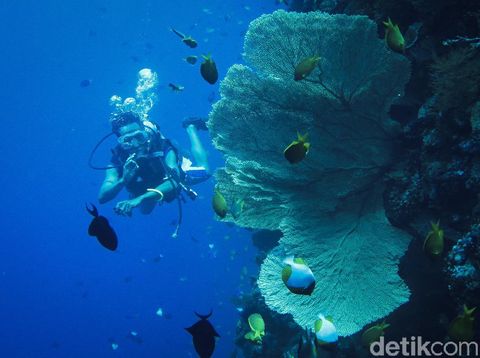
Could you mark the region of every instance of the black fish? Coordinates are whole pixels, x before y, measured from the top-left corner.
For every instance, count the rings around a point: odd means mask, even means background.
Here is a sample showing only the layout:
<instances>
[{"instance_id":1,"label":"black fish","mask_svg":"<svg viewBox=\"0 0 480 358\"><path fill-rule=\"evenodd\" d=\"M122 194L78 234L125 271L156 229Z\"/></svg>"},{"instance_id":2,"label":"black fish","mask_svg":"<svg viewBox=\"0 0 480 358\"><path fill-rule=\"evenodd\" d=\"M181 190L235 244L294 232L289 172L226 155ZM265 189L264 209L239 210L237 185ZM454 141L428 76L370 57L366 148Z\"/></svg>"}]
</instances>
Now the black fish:
<instances>
[{"instance_id":1,"label":"black fish","mask_svg":"<svg viewBox=\"0 0 480 358\"><path fill-rule=\"evenodd\" d=\"M118 244L117 235L105 217L99 216L97 208L92 204L91 205L93 209L90 209L86 204L86 209L94 218L90 224L88 230L88 234L91 236L95 236L101 245L108 249L112 251L116 251Z\"/></svg>"},{"instance_id":2,"label":"black fish","mask_svg":"<svg viewBox=\"0 0 480 358\"><path fill-rule=\"evenodd\" d=\"M218 79L218 73L217 69L216 64L210 55L202 55L204 61L201 65L200 69L201 75L207 82L211 84L215 84Z\"/></svg>"},{"instance_id":3,"label":"black fish","mask_svg":"<svg viewBox=\"0 0 480 358\"><path fill-rule=\"evenodd\" d=\"M195 350L200 358L210 358L212 355L215 348L215 337L220 337L211 324L207 319L212 315L212 311L207 315L201 315L195 312L195 314L201 319L196 323L189 328L185 328L193 337L193 342Z\"/></svg>"}]
</instances>

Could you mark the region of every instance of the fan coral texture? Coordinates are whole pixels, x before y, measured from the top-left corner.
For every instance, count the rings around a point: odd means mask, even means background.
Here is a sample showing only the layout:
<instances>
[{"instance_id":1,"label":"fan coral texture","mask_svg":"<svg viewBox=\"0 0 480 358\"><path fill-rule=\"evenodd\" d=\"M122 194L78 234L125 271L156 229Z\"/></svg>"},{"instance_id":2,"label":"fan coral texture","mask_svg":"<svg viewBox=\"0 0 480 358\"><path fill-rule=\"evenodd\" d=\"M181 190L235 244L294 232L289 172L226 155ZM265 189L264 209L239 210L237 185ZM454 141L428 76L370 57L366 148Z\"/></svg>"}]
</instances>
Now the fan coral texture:
<instances>
[{"instance_id":1,"label":"fan coral texture","mask_svg":"<svg viewBox=\"0 0 480 358\"><path fill-rule=\"evenodd\" d=\"M409 244L410 236L389 224L385 215L382 198L384 174L394 162L392 150L398 129L387 113L393 101L402 94L410 72L410 63L404 56L391 52L377 35L377 25L364 16L331 15L319 12L302 14L280 11L263 16L251 23L245 39L245 59L248 65L233 65L221 85L221 100L214 105L208 124L215 145L225 156L225 167L216 172L217 186L230 204L241 198L245 201L244 211L237 217L229 215L224 219L249 228L279 230L283 233L277 247L268 254L261 267L258 284L268 306L279 313L289 313L300 326L311 326L319 313L332 316L340 335L351 335L365 325L386 315L409 299L409 289L398 275L398 262ZM282 260L288 253L303 257L316 276L317 286L312 296L299 296L290 293L281 280ZM290 165L283 156L283 150L297 136L297 132L310 134L311 150L300 164ZM294 81L294 69L299 62L309 56L321 56L320 63L304 81Z\"/></svg>"}]
</instances>

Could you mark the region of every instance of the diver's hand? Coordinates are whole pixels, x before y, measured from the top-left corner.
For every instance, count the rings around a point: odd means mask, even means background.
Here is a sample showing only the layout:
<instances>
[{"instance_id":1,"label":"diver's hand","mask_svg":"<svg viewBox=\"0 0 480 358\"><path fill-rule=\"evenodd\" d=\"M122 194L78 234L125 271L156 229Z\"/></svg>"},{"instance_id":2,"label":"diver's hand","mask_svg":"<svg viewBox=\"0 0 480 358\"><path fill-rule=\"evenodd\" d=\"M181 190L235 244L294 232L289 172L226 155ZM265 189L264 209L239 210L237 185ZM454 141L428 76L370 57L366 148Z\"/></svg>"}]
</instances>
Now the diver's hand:
<instances>
[{"instance_id":1,"label":"diver's hand","mask_svg":"<svg viewBox=\"0 0 480 358\"><path fill-rule=\"evenodd\" d=\"M137 163L134 160L134 155L131 155L126 161L123 167L123 174L122 179L124 183L129 183L134 178L139 167Z\"/></svg>"},{"instance_id":2,"label":"diver's hand","mask_svg":"<svg viewBox=\"0 0 480 358\"><path fill-rule=\"evenodd\" d=\"M118 202L115 207L114 210L118 215L129 216L129 218L132 214L132 210L136 207L140 205L142 201L141 198L136 198L132 199Z\"/></svg>"}]
</instances>

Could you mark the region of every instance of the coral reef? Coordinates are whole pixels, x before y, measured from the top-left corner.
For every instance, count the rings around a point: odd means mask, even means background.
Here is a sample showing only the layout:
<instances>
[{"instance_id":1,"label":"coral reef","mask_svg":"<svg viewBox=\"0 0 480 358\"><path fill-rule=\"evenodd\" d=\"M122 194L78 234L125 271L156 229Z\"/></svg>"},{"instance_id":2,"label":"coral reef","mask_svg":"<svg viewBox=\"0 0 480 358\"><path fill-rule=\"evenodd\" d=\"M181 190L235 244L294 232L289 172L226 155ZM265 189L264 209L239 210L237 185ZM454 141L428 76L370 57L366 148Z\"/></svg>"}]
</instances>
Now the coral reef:
<instances>
[{"instance_id":1,"label":"coral reef","mask_svg":"<svg viewBox=\"0 0 480 358\"><path fill-rule=\"evenodd\" d=\"M290 315L281 315L271 310L267 307L261 294L256 284L250 293L235 298L234 303L243 308L237 325L236 344L242 351L245 357L259 358L264 357L280 357L292 346L297 344L300 336L301 328L295 323ZM248 322L248 316L253 313L259 313L264 318L266 329L262 344L256 344L244 338L244 336L250 329Z\"/></svg>"},{"instance_id":2,"label":"coral reef","mask_svg":"<svg viewBox=\"0 0 480 358\"><path fill-rule=\"evenodd\" d=\"M417 118L406 123L403 128L402 144L403 148L403 156L401 168L397 173L390 173L385 198L387 214L390 221L402 227L410 226L419 212L427 213L435 220L440 219L445 225L450 225L457 230L466 232L475 221L475 212L479 206L478 194L480 189L480 168L476 160L480 154L480 144L478 134L474 128L476 120L475 106L471 106L470 114L465 107L459 111L452 111L448 110L444 112L438 110L437 97L433 96L419 109Z\"/></svg>"},{"instance_id":3,"label":"coral reef","mask_svg":"<svg viewBox=\"0 0 480 358\"><path fill-rule=\"evenodd\" d=\"M480 50L475 48L465 47L460 47L449 52L448 54L437 59L433 65L433 75L432 84L434 93L438 98L437 103L438 109L442 111L450 109L466 109L472 106L478 99L480 95L480 83L477 78L480 78Z\"/></svg>"},{"instance_id":4,"label":"coral reef","mask_svg":"<svg viewBox=\"0 0 480 358\"><path fill-rule=\"evenodd\" d=\"M323 13L298 14L278 11L270 15L264 15L251 23L245 41L245 58L251 68L237 64L231 67L221 85L221 100L214 105L208 124L215 146L225 154L226 167L216 173L217 185L228 201L244 198L246 207L238 220L229 215L226 219L247 227L282 231L284 235L262 264L258 285L269 307L280 313L290 313L300 326L311 326L320 312L333 316L340 336L352 334L368 323L384 316L408 300L409 290L397 274L398 261L405 251L410 239L408 235L390 225L385 216L382 198L384 173L393 165L392 148L398 128L388 117L387 112L392 102L401 95L409 76L409 64L405 57L387 50L382 39L377 38L377 24L363 16L330 15ZM300 297L290 294L280 279L282 260L288 252L304 258L317 276L317 287L311 297ZM301 164L291 165L283 158L282 151L297 134L308 132L312 146L307 158ZM305 81L293 81L294 68L304 57L321 55L320 64Z\"/></svg>"},{"instance_id":5,"label":"coral reef","mask_svg":"<svg viewBox=\"0 0 480 358\"><path fill-rule=\"evenodd\" d=\"M402 132L395 155L398 161L386 175L386 189L384 193L384 204L389 221L413 234L419 240L413 244L421 256L421 247L429 222L439 220L446 231L446 256L435 262L425 261L422 274L450 289L451 298L445 295L443 315L452 309L452 303L456 303L459 309L466 302L473 306L480 305L477 287L479 271L478 254L480 244L477 235L480 212L480 97L478 79L480 48L480 2L469 0L347 0L336 2L335 7L325 10L334 13L363 14L378 22L390 17L398 23L408 42L408 32L416 24L420 24L414 45L407 47L406 55L412 62L412 74L403 98L392 106L390 114L402 127ZM418 271L405 270L408 277L403 276L414 291L414 295L430 297L431 293L422 292L429 289L421 279L417 280ZM300 0L292 2L303 5L300 11L313 11L318 9L309 2ZM404 260L404 268L421 263L409 250L408 260ZM401 307L402 314L408 317L409 311ZM418 310L418 305L412 304L411 310ZM379 25L379 35L383 32ZM428 326L427 322L418 324Z\"/></svg>"},{"instance_id":6,"label":"coral reef","mask_svg":"<svg viewBox=\"0 0 480 358\"><path fill-rule=\"evenodd\" d=\"M449 288L460 305L466 304L470 306L476 306L480 305L480 225L475 224L472 229L456 242L448 254L447 259L447 265L445 269L449 279Z\"/></svg>"}]
</instances>

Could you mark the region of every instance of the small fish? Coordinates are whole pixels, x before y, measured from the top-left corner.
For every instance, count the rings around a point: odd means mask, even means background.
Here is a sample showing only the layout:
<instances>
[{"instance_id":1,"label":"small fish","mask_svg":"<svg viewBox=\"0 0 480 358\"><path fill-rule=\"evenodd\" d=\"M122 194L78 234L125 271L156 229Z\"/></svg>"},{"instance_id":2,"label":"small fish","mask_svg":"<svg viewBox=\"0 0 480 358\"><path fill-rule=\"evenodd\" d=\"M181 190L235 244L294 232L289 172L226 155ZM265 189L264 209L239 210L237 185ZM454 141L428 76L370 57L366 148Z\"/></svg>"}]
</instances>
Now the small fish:
<instances>
[{"instance_id":1,"label":"small fish","mask_svg":"<svg viewBox=\"0 0 480 358\"><path fill-rule=\"evenodd\" d=\"M91 236L95 236L101 245L108 249L112 251L116 250L118 246L118 241L117 236L114 230L110 225L107 219L103 216L99 216L97 208L93 204L89 204L92 206L91 210L86 204L86 209L94 218L90 224L88 230L88 234Z\"/></svg>"},{"instance_id":2,"label":"small fish","mask_svg":"<svg viewBox=\"0 0 480 358\"><path fill-rule=\"evenodd\" d=\"M310 144L308 141L308 133L302 136L300 133L297 133L297 140L295 140L290 144L287 147L284 151L284 156L291 164L295 164L300 162L304 159L310 148Z\"/></svg>"},{"instance_id":3,"label":"small fish","mask_svg":"<svg viewBox=\"0 0 480 358\"><path fill-rule=\"evenodd\" d=\"M184 35L184 34L172 28L171 29L172 33L173 32L182 39L182 42L186 44L188 47L193 48L197 47L197 41L192 38L192 37Z\"/></svg>"},{"instance_id":4,"label":"small fish","mask_svg":"<svg viewBox=\"0 0 480 358\"><path fill-rule=\"evenodd\" d=\"M212 315L212 311L207 315L201 315L195 312L195 314L201 319L189 328L184 328L193 336L193 342L195 350L200 358L210 358L214 352L215 346L215 338L220 337L208 319Z\"/></svg>"},{"instance_id":5,"label":"small fish","mask_svg":"<svg viewBox=\"0 0 480 358\"><path fill-rule=\"evenodd\" d=\"M385 329L391 326L384 321L381 323L373 326L369 328L364 331L361 337L362 344L367 348L369 348L372 343L375 342L379 341L380 337L384 335L385 333Z\"/></svg>"},{"instance_id":6,"label":"small fish","mask_svg":"<svg viewBox=\"0 0 480 358\"><path fill-rule=\"evenodd\" d=\"M190 64L193 65L197 62L198 56L192 55L185 57L184 60L185 61Z\"/></svg>"},{"instance_id":7,"label":"small fish","mask_svg":"<svg viewBox=\"0 0 480 358\"><path fill-rule=\"evenodd\" d=\"M89 79L85 79L80 82L80 87L85 88L91 85L92 84L92 80Z\"/></svg>"},{"instance_id":8,"label":"small fish","mask_svg":"<svg viewBox=\"0 0 480 358\"><path fill-rule=\"evenodd\" d=\"M444 232L439 226L439 222L435 223L431 222L431 226L432 228L427 235L424 242L423 248L425 252L429 255L433 257L438 257L442 254L444 247Z\"/></svg>"},{"instance_id":9,"label":"small fish","mask_svg":"<svg viewBox=\"0 0 480 358\"><path fill-rule=\"evenodd\" d=\"M299 81L304 79L309 75L310 75L317 65L320 60L320 56L312 56L310 57L304 58L303 60L299 62L295 68L294 75L294 79L295 81Z\"/></svg>"},{"instance_id":10,"label":"small fish","mask_svg":"<svg viewBox=\"0 0 480 358\"><path fill-rule=\"evenodd\" d=\"M111 343L111 346L112 350L117 350L119 347L120 346L116 343Z\"/></svg>"},{"instance_id":11,"label":"small fish","mask_svg":"<svg viewBox=\"0 0 480 358\"><path fill-rule=\"evenodd\" d=\"M218 79L218 73L217 69L216 64L212 58L211 59L211 55L202 55L204 61L201 65L200 70L202 76L207 82L211 84L215 84Z\"/></svg>"},{"instance_id":12,"label":"small fish","mask_svg":"<svg viewBox=\"0 0 480 358\"><path fill-rule=\"evenodd\" d=\"M168 85L174 93L175 92L180 92L184 90L184 86L178 85L173 83L169 83Z\"/></svg>"},{"instance_id":13,"label":"small fish","mask_svg":"<svg viewBox=\"0 0 480 358\"><path fill-rule=\"evenodd\" d=\"M464 304L462 314L458 315L452 322L449 327L448 334L450 338L456 341L469 342L473 339L474 333L474 314L476 307L470 309Z\"/></svg>"},{"instance_id":14,"label":"small fish","mask_svg":"<svg viewBox=\"0 0 480 358\"><path fill-rule=\"evenodd\" d=\"M383 23L385 27L385 41L389 48L394 51L400 53L405 53L405 41L403 36L397 24L393 23L389 17L388 21Z\"/></svg>"},{"instance_id":15,"label":"small fish","mask_svg":"<svg viewBox=\"0 0 480 358\"><path fill-rule=\"evenodd\" d=\"M337 342L338 338L337 330L330 317L326 318L323 314L319 314L319 319L315 323L315 329L314 327L316 337L319 344L324 344L333 343Z\"/></svg>"},{"instance_id":16,"label":"small fish","mask_svg":"<svg viewBox=\"0 0 480 358\"><path fill-rule=\"evenodd\" d=\"M212 200L212 206L216 214L221 218L225 218L228 210L226 201L222 194L217 190L216 189L213 197Z\"/></svg>"},{"instance_id":17,"label":"small fish","mask_svg":"<svg viewBox=\"0 0 480 358\"><path fill-rule=\"evenodd\" d=\"M257 313L253 313L255 314L251 314L248 318L248 322L251 329L251 331L245 334L244 338L250 340L255 343L260 344L262 343L262 339L265 334L265 323L262 316Z\"/></svg>"},{"instance_id":18,"label":"small fish","mask_svg":"<svg viewBox=\"0 0 480 358\"><path fill-rule=\"evenodd\" d=\"M294 258L294 256L288 256L284 261L285 266L282 271L282 279L284 283L290 292L297 294L306 295L311 295L315 287L316 283L315 278L312 271L301 258Z\"/></svg>"}]
</instances>

